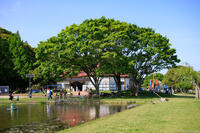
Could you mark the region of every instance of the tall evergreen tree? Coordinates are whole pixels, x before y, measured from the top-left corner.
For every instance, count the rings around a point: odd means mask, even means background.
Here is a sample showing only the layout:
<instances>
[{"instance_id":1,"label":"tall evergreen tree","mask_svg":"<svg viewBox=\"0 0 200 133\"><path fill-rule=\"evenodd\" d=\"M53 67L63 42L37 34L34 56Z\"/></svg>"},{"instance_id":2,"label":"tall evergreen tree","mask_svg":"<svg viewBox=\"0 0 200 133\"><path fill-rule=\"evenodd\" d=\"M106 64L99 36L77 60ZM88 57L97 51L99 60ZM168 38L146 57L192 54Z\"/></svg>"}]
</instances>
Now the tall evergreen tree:
<instances>
[{"instance_id":1,"label":"tall evergreen tree","mask_svg":"<svg viewBox=\"0 0 200 133\"><path fill-rule=\"evenodd\" d=\"M26 88L24 87L28 86L27 80L25 76L27 74L33 69L33 64L35 61L35 55L33 49L27 42L23 42L20 37L19 32L18 32L15 34L12 33L2 28L0 28L0 57L1 61L0 66L0 74L1 78L0 85L9 85L11 89L22 88Z\"/></svg>"},{"instance_id":2,"label":"tall evergreen tree","mask_svg":"<svg viewBox=\"0 0 200 133\"><path fill-rule=\"evenodd\" d=\"M33 68L34 58L34 52L30 48L27 43L24 43L21 39L20 34L19 36L19 32L15 33L17 34L12 35L9 39L9 50L11 54L13 63L14 65L14 70L16 70L19 75L24 79L26 78L25 75L29 73Z\"/></svg>"}]
</instances>

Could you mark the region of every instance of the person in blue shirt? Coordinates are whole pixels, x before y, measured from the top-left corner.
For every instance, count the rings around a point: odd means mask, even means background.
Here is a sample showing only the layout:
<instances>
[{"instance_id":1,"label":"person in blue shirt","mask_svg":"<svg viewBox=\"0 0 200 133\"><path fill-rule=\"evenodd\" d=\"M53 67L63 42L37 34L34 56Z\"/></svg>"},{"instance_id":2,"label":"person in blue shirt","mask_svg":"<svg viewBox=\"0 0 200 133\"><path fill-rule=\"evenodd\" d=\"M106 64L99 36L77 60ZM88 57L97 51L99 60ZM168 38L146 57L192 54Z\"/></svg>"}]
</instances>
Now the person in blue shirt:
<instances>
[{"instance_id":1,"label":"person in blue shirt","mask_svg":"<svg viewBox=\"0 0 200 133\"><path fill-rule=\"evenodd\" d=\"M52 90L48 89L47 92L48 96L48 100L51 99L52 99Z\"/></svg>"}]
</instances>

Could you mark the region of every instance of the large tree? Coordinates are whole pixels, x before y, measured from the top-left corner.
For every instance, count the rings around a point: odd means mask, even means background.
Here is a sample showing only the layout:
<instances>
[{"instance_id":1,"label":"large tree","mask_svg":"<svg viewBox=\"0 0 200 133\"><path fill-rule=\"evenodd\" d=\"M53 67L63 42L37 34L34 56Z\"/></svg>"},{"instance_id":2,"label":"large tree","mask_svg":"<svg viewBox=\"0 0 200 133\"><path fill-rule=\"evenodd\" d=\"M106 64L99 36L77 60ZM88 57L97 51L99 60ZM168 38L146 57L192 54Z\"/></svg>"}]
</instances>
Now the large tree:
<instances>
[{"instance_id":1,"label":"large tree","mask_svg":"<svg viewBox=\"0 0 200 133\"><path fill-rule=\"evenodd\" d=\"M170 48L171 45L166 37L164 37L150 28L140 28L133 25L131 30L132 34L130 34L132 37L129 44L127 49L128 55L130 61L129 62L131 73L130 72L131 80L131 88L135 90L135 95L137 96L138 89L140 88L145 78L145 77L154 72L160 71L160 70L168 68L174 67L179 60L176 54L176 50L172 48Z\"/></svg>"},{"instance_id":2,"label":"large tree","mask_svg":"<svg viewBox=\"0 0 200 133\"><path fill-rule=\"evenodd\" d=\"M99 85L102 79L103 75L103 71L101 71L102 59L102 44L103 46L105 36L107 36L109 21L108 23L105 18L101 18L101 19L90 20L86 20L82 23L80 25L76 25L74 24L68 27L68 26L57 36L60 40L60 44L61 50L60 57L67 62L64 64L69 68L65 68L71 70L74 68L81 70L79 71L84 71L87 75L87 76L92 83L96 89L97 94L99 94Z\"/></svg>"},{"instance_id":3,"label":"large tree","mask_svg":"<svg viewBox=\"0 0 200 133\"><path fill-rule=\"evenodd\" d=\"M64 30L58 35L59 43L62 50L61 55L66 61L66 65L70 68L75 66L79 68L80 70L85 72L98 92L100 83L103 75L105 73L113 74L118 88L119 92L121 91L121 83L120 74L129 73L131 77L132 84L131 88L137 91L141 86L143 82L145 77L151 73L159 71L163 69L172 67L176 65L176 62L179 62L176 55L176 50L170 47L169 39L157 33L150 28L142 28L132 24L128 24L124 22L116 21L113 19L106 19L104 16L99 19L94 19L86 20L78 26L74 24L68 27Z\"/></svg>"},{"instance_id":4,"label":"large tree","mask_svg":"<svg viewBox=\"0 0 200 133\"><path fill-rule=\"evenodd\" d=\"M95 87L99 94L99 85L101 81L104 74L112 74L116 83L119 93L121 92L121 80L120 75L128 73L128 60L126 52L130 34L129 28L131 25L124 22L116 21L113 19L106 19L104 16L99 19L94 19L86 20L79 25L72 25L68 27L59 34L58 37L60 40L61 45L59 46L63 48L62 55L65 59L68 64L68 68L74 67L78 67L80 70L85 72L92 83Z\"/></svg>"},{"instance_id":5,"label":"large tree","mask_svg":"<svg viewBox=\"0 0 200 133\"><path fill-rule=\"evenodd\" d=\"M102 70L103 71L108 74L112 74L116 83L119 95L121 92L121 75L123 74L127 74L129 73L128 68L128 59L126 54L127 46L130 40L129 35L130 31L130 25L125 22L116 21L112 19L111 20L107 19L108 23L110 20L110 23L108 27L108 32L104 42L102 45L103 50L103 58L102 63L103 61Z\"/></svg>"}]
</instances>

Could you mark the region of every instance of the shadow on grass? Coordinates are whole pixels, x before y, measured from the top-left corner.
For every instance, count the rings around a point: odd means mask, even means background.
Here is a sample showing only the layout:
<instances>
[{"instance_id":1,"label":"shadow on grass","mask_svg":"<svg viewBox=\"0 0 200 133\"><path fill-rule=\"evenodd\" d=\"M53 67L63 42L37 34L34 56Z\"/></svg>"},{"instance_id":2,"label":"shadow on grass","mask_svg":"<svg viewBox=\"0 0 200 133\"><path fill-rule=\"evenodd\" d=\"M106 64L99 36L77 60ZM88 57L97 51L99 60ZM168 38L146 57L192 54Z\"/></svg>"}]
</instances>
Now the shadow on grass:
<instances>
[{"instance_id":1,"label":"shadow on grass","mask_svg":"<svg viewBox=\"0 0 200 133\"><path fill-rule=\"evenodd\" d=\"M170 98L195 98L195 95L187 95L189 94L177 95L176 94L174 95Z\"/></svg>"},{"instance_id":2,"label":"shadow on grass","mask_svg":"<svg viewBox=\"0 0 200 133\"><path fill-rule=\"evenodd\" d=\"M115 95L111 95L101 96L101 99L118 99L116 98L125 99L147 99L156 98L160 98L157 95L152 92L147 91L143 91L139 92L137 97L133 95L135 94L131 91L129 90L127 91L123 91L121 94L121 96ZM158 95L164 98L195 98L195 96L191 94L177 94L173 95L161 93L158 93Z\"/></svg>"}]
</instances>

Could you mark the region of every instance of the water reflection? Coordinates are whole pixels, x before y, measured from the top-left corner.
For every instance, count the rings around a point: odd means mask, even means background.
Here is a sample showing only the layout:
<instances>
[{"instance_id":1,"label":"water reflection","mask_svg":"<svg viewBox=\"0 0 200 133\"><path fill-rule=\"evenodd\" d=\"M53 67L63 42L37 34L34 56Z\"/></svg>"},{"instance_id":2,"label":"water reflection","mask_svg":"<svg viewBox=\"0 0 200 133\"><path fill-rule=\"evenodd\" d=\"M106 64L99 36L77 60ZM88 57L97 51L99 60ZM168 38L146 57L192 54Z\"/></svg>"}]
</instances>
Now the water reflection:
<instances>
[{"instance_id":1,"label":"water reflection","mask_svg":"<svg viewBox=\"0 0 200 133\"><path fill-rule=\"evenodd\" d=\"M51 104L48 104L46 105L47 113L49 120L51 120Z\"/></svg>"},{"instance_id":2,"label":"water reflection","mask_svg":"<svg viewBox=\"0 0 200 133\"><path fill-rule=\"evenodd\" d=\"M114 113L122 111L126 109L126 106L112 105L90 104L21 104L23 105L18 105L18 110L7 110L8 106L1 106L0 111L0 131L19 131L17 130L24 132L31 130L35 132L46 131L56 131L79 124L96 119L97 118L101 118Z\"/></svg>"}]
</instances>

